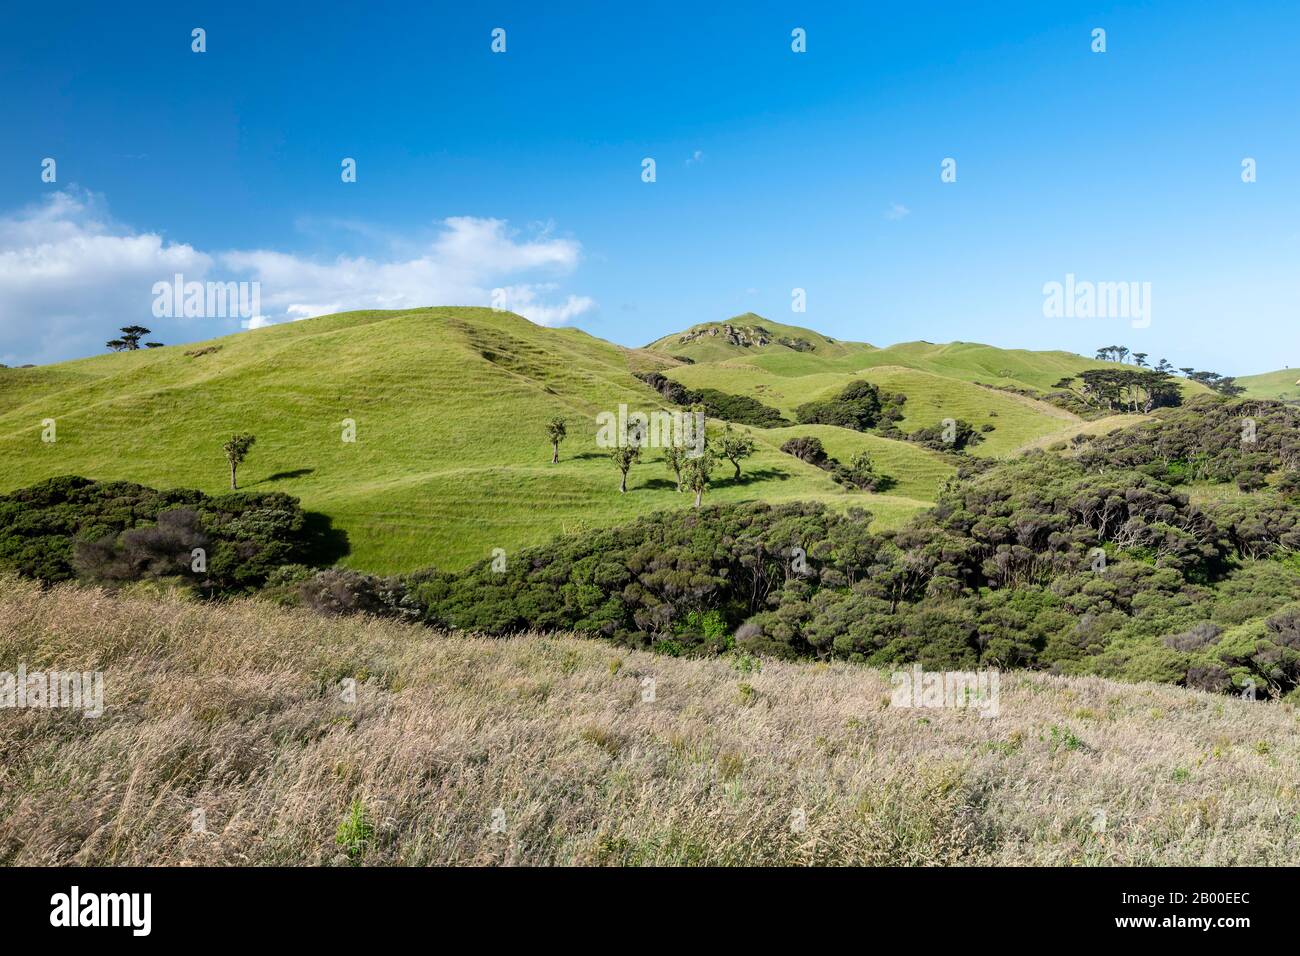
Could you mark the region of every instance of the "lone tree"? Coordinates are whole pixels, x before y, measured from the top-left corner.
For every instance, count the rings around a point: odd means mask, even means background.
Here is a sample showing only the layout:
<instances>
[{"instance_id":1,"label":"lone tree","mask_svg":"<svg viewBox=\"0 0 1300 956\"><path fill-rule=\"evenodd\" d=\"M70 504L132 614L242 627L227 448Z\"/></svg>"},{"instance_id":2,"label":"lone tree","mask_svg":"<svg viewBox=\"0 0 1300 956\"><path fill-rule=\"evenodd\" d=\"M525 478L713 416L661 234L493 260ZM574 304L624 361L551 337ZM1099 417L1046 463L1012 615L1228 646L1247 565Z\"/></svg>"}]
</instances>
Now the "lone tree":
<instances>
[{"instance_id":1,"label":"lone tree","mask_svg":"<svg viewBox=\"0 0 1300 956\"><path fill-rule=\"evenodd\" d=\"M145 336L152 334L148 328L137 325L133 325L120 328L121 337L106 342L106 347L114 351L137 350L141 348L141 339ZM161 347L164 343L152 342L146 342L144 347L151 348Z\"/></svg>"},{"instance_id":2,"label":"lone tree","mask_svg":"<svg viewBox=\"0 0 1300 956\"><path fill-rule=\"evenodd\" d=\"M230 465L230 472L231 490L237 490L237 468L245 459L249 451L255 442L255 436L247 434L237 434L223 446L226 455Z\"/></svg>"},{"instance_id":3,"label":"lone tree","mask_svg":"<svg viewBox=\"0 0 1300 956\"><path fill-rule=\"evenodd\" d=\"M703 454L693 458L687 458L683 468L684 476L684 482L688 490L694 493L694 508L700 509L704 492L710 485L711 472L715 461L714 454L711 450L706 450Z\"/></svg>"},{"instance_id":4,"label":"lone tree","mask_svg":"<svg viewBox=\"0 0 1300 956\"><path fill-rule=\"evenodd\" d=\"M739 480L741 473L740 461L749 457L753 454L756 446L754 441L751 437L732 431L730 423L726 423L719 447L722 456L731 461L735 469L734 480Z\"/></svg>"},{"instance_id":5,"label":"lone tree","mask_svg":"<svg viewBox=\"0 0 1300 956\"><path fill-rule=\"evenodd\" d=\"M549 438L553 447L552 465L559 462L559 445L567 436L567 423L565 418L556 416L549 421L547 428Z\"/></svg>"},{"instance_id":6,"label":"lone tree","mask_svg":"<svg viewBox=\"0 0 1300 956\"><path fill-rule=\"evenodd\" d=\"M625 441L610 450L610 456L621 472L620 493L627 493L627 476L632 465L640 460L641 454L641 428L633 422L629 422L625 436Z\"/></svg>"},{"instance_id":7,"label":"lone tree","mask_svg":"<svg viewBox=\"0 0 1300 956\"><path fill-rule=\"evenodd\" d=\"M675 476L676 487L678 492L683 491L683 468L687 460L687 450L682 446L671 444L664 450L664 460L667 467Z\"/></svg>"}]
</instances>

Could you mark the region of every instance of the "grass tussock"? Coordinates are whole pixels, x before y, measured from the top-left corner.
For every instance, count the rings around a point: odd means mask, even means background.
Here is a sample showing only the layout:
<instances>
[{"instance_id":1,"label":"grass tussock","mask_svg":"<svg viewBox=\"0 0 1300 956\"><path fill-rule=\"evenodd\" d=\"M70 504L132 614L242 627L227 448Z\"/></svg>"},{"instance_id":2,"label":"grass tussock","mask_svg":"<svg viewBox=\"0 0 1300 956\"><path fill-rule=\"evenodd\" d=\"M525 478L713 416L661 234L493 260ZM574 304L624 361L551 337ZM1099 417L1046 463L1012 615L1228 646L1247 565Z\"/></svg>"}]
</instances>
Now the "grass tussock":
<instances>
[{"instance_id":1,"label":"grass tussock","mask_svg":"<svg viewBox=\"0 0 1300 956\"><path fill-rule=\"evenodd\" d=\"M0 580L0 669L103 670L106 711L98 720L58 710L0 710L0 864L687 864L1281 864L1300 859L1300 736L1295 709L1151 685L1003 674L1000 716L890 708L888 676L856 666L764 663L741 674L729 660L685 660L620 651L597 641L537 636L488 640L363 619L325 619L248 600L215 606L161 596L121 596L67 586L45 592L25 581Z\"/></svg>"}]
</instances>

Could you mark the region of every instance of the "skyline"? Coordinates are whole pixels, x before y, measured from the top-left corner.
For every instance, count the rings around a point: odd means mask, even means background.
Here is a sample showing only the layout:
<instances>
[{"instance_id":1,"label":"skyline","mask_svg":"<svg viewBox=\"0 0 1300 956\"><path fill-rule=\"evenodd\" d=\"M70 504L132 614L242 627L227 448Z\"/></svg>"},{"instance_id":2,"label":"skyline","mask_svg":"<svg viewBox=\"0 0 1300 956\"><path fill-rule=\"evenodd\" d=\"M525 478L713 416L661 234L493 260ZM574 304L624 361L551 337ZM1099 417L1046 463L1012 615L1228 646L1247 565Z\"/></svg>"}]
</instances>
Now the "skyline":
<instances>
[{"instance_id":1,"label":"skyline","mask_svg":"<svg viewBox=\"0 0 1300 956\"><path fill-rule=\"evenodd\" d=\"M1092 353L1113 342L1182 364L1240 376L1300 364L1295 275L1299 136L1277 117L1296 116L1300 14L1276 3L1246 11L1156 2L1133 12L1114 5L1043 11L1022 3L992 14L962 9L836 11L832 6L669 8L629 17L587 3L543 15L514 3L479 12L414 6L310 15L307 6L178 13L157 4L130 26L84 3L58 29L17 8L1 14L0 69L16 95L0 106L9 146L0 153L0 362L11 365L96 355L120 324L143 323L170 345L238 332L239 319L154 319L149 309L157 281L259 281L263 308L253 326L352 308L493 304L493 289L505 289L501 304L545 325L569 324L628 347L745 312L875 346L918 340ZM1148 322L1046 315L1045 286L1068 281L1150 284ZM506 52L492 53L492 29L506 29ZM791 50L792 29L806 30L806 53ZM341 181L340 163L355 158L356 182ZM1091 51L1093 29L1106 29L1106 52ZM43 159L57 160L57 180L41 181ZM791 312L793 289L805 290L807 312ZM956 159L956 182L941 182L943 160ZM656 182L641 181L644 158L656 159ZM206 51L192 52L192 28L205 29ZM1257 182L1241 181L1245 158L1256 161Z\"/></svg>"}]
</instances>

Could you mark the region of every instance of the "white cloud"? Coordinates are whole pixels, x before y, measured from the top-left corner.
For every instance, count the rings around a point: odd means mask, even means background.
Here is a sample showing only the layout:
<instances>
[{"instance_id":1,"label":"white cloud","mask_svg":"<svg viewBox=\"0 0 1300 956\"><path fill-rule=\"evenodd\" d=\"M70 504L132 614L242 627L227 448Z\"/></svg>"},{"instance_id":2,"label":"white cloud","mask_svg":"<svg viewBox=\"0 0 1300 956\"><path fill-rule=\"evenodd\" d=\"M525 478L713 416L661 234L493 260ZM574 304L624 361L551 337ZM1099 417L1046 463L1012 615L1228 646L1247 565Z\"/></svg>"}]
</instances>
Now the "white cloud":
<instances>
[{"instance_id":1,"label":"white cloud","mask_svg":"<svg viewBox=\"0 0 1300 956\"><path fill-rule=\"evenodd\" d=\"M504 289L505 306L544 326L564 324L596 307L590 297L570 294L560 298L554 278L570 275L580 263L582 250L577 240L553 236L550 224L540 225L530 237L521 237L500 219L452 217L442 221L434 237L381 257L341 256L327 262L266 248L205 253L187 244L169 242L157 233L137 233L109 220L95 195L62 191L48 196L43 202L0 218L0 363L42 362L98 352L117 326L137 322L148 325L162 341L191 340L351 309L491 304L493 288ZM248 319L159 319L152 316L153 283L170 280L180 272L186 281L245 280L260 282L260 313Z\"/></svg>"},{"instance_id":2,"label":"white cloud","mask_svg":"<svg viewBox=\"0 0 1300 956\"><path fill-rule=\"evenodd\" d=\"M903 204L896 202L892 202L890 208L884 212L885 218L892 221L898 221L911 214L911 210Z\"/></svg>"},{"instance_id":3,"label":"white cloud","mask_svg":"<svg viewBox=\"0 0 1300 956\"><path fill-rule=\"evenodd\" d=\"M497 304L502 308L519 314L542 326L560 326L595 307L595 300L585 296L568 295L564 302L554 305L548 305L537 301L538 292L554 292L556 287L553 283L539 285L521 285L500 287L501 299Z\"/></svg>"},{"instance_id":4,"label":"white cloud","mask_svg":"<svg viewBox=\"0 0 1300 956\"><path fill-rule=\"evenodd\" d=\"M152 283L179 272L203 281L212 265L211 257L186 244L168 242L156 233L134 234L109 221L95 196L61 191L14 214L0 217L0 363L38 362L99 351L117 327L150 317Z\"/></svg>"},{"instance_id":5,"label":"white cloud","mask_svg":"<svg viewBox=\"0 0 1300 956\"><path fill-rule=\"evenodd\" d=\"M494 284L510 276L535 273L569 274L580 262L581 246L572 239L553 238L545 231L532 240L519 240L502 220L454 216L443 221L443 230L418 254L394 260L342 256L325 263L270 250L238 251L223 254L218 258L224 266L261 283L263 308L266 315L295 320L347 309L387 309L449 304L490 305L492 288L507 288L506 307L542 325L561 324L595 307L591 298L571 295L559 305L540 302L539 293L556 291L555 283L518 283L504 287Z\"/></svg>"}]
</instances>

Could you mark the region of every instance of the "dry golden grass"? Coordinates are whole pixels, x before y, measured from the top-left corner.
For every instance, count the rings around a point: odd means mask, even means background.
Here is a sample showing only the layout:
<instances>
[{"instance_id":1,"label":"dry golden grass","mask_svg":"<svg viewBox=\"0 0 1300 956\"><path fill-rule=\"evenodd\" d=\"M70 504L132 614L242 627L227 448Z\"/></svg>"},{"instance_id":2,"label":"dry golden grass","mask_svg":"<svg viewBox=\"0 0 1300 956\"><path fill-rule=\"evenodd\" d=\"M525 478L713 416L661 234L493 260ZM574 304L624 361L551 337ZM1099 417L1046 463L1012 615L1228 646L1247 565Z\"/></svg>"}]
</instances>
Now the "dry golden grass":
<instances>
[{"instance_id":1,"label":"dry golden grass","mask_svg":"<svg viewBox=\"0 0 1300 956\"><path fill-rule=\"evenodd\" d=\"M537 636L487 640L368 620L328 620L251 601L215 606L168 597L123 597L67 586L49 592L13 579L0 580L0 670L51 668L105 671L107 712L97 720L64 711L0 710L0 863L13 864L1281 864L1300 860L1300 737L1295 708L1206 695L1170 687L1003 674L1000 717L889 708L887 676L858 666L764 663L760 673L742 673L731 660L688 661L627 652L598 641ZM355 704L339 699L344 677L358 681ZM191 832L195 809L205 812L207 832ZM641 700L645 677L655 680L655 701ZM807 826L791 826L800 809Z\"/></svg>"}]
</instances>

